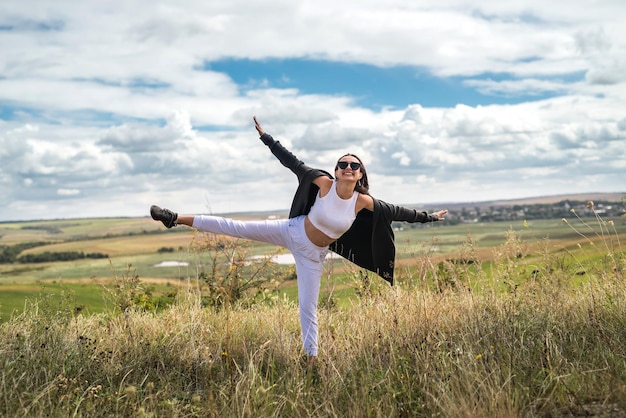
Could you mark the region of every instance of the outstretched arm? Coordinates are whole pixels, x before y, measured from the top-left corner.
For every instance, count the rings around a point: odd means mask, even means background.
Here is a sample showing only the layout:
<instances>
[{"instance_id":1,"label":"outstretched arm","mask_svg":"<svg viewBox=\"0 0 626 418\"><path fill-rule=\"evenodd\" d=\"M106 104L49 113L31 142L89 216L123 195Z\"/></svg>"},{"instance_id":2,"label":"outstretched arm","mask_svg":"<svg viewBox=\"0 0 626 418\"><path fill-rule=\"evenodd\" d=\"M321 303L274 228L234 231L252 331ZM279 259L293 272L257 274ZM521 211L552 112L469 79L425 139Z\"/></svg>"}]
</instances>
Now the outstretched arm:
<instances>
[{"instance_id":1,"label":"outstretched arm","mask_svg":"<svg viewBox=\"0 0 626 418\"><path fill-rule=\"evenodd\" d=\"M436 222L445 220L445 215L449 212L446 210L440 210L431 214L424 211L423 212L401 206L391 204L378 200L380 207L389 214L389 217L394 221L402 221L412 223L417 222L421 223Z\"/></svg>"},{"instance_id":2,"label":"outstretched arm","mask_svg":"<svg viewBox=\"0 0 626 418\"><path fill-rule=\"evenodd\" d=\"M274 140L272 136L266 133L254 115L253 117L255 128L260 136L261 141L264 143L283 165L291 170L298 175L298 167L299 167L305 164L288 150L278 141Z\"/></svg>"},{"instance_id":3,"label":"outstretched arm","mask_svg":"<svg viewBox=\"0 0 626 418\"><path fill-rule=\"evenodd\" d=\"M426 212L421 212L415 211L416 215L415 219L409 222L419 222L423 223L432 222L445 221L445 216L448 212L448 210L439 210L439 211L429 214Z\"/></svg>"},{"instance_id":4,"label":"outstretched arm","mask_svg":"<svg viewBox=\"0 0 626 418\"><path fill-rule=\"evenodd\" d=\"M268 146L273 155L280 161L282 165L290 169L298 178L300 182L304 175L314 170L317 173L311 178L315 178L321 176L325 176L329 177L331 175L321 170L313 169L300 160L292 153L283 146L279 141L275 141L272 136L266 133L257 120L255 115L253 119L255 123L255 128L259 134L262 142L267 146Z\"/></svg>"}]
</instances>

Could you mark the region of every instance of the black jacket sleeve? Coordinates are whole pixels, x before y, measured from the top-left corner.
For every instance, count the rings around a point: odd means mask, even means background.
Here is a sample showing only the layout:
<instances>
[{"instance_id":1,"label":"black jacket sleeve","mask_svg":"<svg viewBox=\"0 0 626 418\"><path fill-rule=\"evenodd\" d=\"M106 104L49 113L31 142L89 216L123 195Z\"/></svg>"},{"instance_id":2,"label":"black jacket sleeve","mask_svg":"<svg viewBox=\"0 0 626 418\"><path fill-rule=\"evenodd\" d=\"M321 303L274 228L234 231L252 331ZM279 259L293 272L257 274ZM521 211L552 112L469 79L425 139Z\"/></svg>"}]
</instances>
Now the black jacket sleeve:
<instances>
[{"instance_id":1,"label":"black jacket sleeve","mask_svg":"<svg viewBox=\"0 0 626 418\"><path fill-rule=\"evenodd\" d=\"M317 194L319 189L312 181L316 178L322 176L332 177L329 173L323 170L311 168L305 164L279 142L274 140L269 134L263 134L260 138L281 163L284 166L288 168L297 176L299 185L294 196L289 215L290 218L308 214Z\"/></svg>"},{"instance_id":2,"label":"black jacket sleeve","mask_svg":"<svg viewBox=\"0 0 626 418\"><path fill-rule=\"evenodd\" d=\"M312 170L312 168L307 166L305 163L300 160L292 153L283 146L280 142L273 139L271 135L264 133L260 138L264 144L268 146L270 150L276 157L280 161L282 165L290 169L298 177L298 181L301 181L306 173Z\"/></svg>"},{"instance_id":3,"label":"black jacket sleeve","mask_svg":"<svg viewBox=\"0 0 626 418\"><path fill-rule=\"evenodd\" d=\"M414 209L411 209L387 203L379 200L381 207L385 212L385 218L389 219L392 221L402 221L410 223L414 223L419 222L421 223L434 222L439 219L434 215L430 215L426 212L421 212Z\"/></svg>"}]
</instances>

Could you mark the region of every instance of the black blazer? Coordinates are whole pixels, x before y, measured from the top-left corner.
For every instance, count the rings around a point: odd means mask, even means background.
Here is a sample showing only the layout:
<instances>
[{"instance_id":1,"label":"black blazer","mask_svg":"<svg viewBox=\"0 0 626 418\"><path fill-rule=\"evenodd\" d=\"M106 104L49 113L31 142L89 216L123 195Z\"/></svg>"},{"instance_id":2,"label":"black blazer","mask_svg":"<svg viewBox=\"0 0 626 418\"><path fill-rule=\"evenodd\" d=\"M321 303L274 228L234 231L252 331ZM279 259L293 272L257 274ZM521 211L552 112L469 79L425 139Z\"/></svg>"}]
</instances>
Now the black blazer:
<instances>
[{"instance_id":1,"label":"black blazer","mask_svg":"<svg viewBox=\"0 0 626 418\"><path fill-rule=\"evenodd\" d=\"M359 266L377 274L393 285L394 275L395 247L393 230L391 226L393 221L418 222L424 223L437 221L438 217L416 210L390 204L374 198L374 211L362 210L358 213L352 227L347 231L328 248ZM283 165L291 170L297 176L299 184L293 199L289 214L289 218L308 214L320 189L312 181L319 176L326 176L333 179L332 175L326 171L309 167L283 146L279 141L275 141L269 134L265 133L260 138Z\"/></svg>"}]
</instances>

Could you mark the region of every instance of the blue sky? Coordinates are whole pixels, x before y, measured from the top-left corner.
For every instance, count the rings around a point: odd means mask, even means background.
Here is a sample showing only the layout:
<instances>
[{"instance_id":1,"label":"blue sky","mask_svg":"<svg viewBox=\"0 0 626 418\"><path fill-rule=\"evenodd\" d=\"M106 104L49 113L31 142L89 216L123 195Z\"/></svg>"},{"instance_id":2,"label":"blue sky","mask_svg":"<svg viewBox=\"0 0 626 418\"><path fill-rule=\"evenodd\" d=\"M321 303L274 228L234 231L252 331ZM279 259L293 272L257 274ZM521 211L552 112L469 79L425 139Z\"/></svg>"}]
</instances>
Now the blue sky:
<instances>
[{"instance_id":1,"label":"blue sky","mask_svg":"<svg viewBox=\"0 0 626 418\"><path fill-rule=\"evenodd\" d=\"M425 107L453 107L460 103L471 106L497 104L517 103L548 98L557 95L553 92L542 92L535 94L527 94L523 92L516 94L484 94L475 88L466 85L465 81L473 78L451 77L436 77L429 73L428 69L405 65L382 67L369 64L338 62L300 58L259 60L241 59L227 59L206 63L205 69L226 73L240 86L243 91L255 89L266 84L274 88L296 88L303 94L339 95L352 97L357 105L376 111L386 107L401 109L418 102ZM486 74L481 74L480 80L486 78L499 81L512 80L507 74Z\"/></svg>"},{"instance_id":2,"label":"blue sky","mask_svg":"<svg viewBox=\"0 0 626 418\"><path fill-rule=\"evenodd\" d=\"M432 1L390 0L384 3L365 0L281 2L181 0L174 5L144 1L60 2L6 0L0 4L0 221L101 216L144 216L153 202L184 213L217 213L288 209L296 179L279 164L257 137L251 118L256 114L265 129L307 163L330 171L336 158L346 152L356 153L366 162L373 196L392 203L418 205L432 211L448 203L508 199L570 193L623 192L626 166L626 6L622 0L575 2Z\"/></svg>"}]
</instances>

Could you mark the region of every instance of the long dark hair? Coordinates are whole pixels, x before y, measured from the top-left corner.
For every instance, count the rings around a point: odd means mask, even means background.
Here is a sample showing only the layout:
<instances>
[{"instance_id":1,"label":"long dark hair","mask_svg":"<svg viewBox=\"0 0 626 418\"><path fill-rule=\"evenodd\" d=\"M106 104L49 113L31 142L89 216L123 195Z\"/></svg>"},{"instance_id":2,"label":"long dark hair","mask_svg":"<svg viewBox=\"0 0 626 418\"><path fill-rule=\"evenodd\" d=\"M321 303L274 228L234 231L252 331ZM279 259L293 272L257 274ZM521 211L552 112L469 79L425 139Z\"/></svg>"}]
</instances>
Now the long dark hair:
<instances>
[{"instance_id":1,"label":"long dark hair","mask_svg":"<svg viewBox=\"0 0 626 418\"><path fill-rule=\"evenodd\" d=\"M346 153L338 159L337 163L344 157L351 156L357 159L361 165L360 170L363 176L357 182L355 186L355 191L364 194L369 195L369 184L365 167L361 159L357 155L350 153ZM335 172L338 168L338 165L336 163Z\"/></svg>"}]
</instances>

